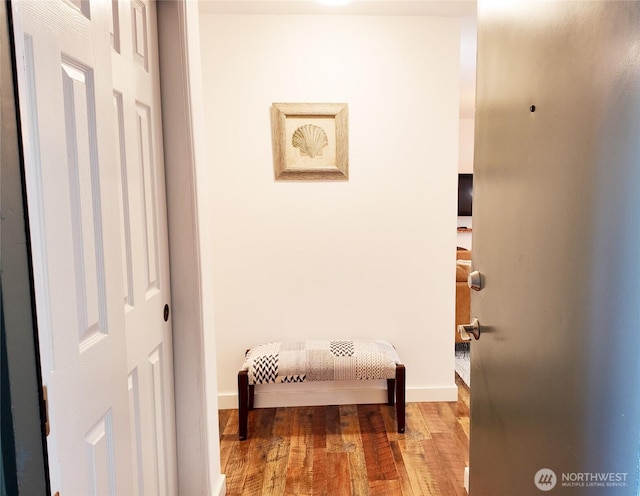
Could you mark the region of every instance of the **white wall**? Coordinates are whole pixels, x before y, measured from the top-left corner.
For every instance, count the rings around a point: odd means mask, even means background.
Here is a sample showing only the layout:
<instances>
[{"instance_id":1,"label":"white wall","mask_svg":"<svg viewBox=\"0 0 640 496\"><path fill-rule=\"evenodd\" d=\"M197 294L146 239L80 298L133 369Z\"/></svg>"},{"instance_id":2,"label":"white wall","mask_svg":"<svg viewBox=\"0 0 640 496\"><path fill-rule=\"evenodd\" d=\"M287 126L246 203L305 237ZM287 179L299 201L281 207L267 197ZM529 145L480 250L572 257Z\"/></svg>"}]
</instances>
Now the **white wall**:
<instances>
[{"instance_id":1,"label":"white wall","mask_svg":"<svg viewBox=\"0 0 640 496\"><path fill-rule=\"evenodd\" d=\"M475 118L461 118L459 124L459 173L473 173L474 147L474 132Z\"/></svg>"},{"instance_id":2,"label":"white wall","mask_svg":"<svg viewBox=\"0 0 640 496\"><path fill-rule=\"evenodd\" d=\"M237 408L236 379L245 348L270 340L317 338L382 338L394 343L407 368L407 401L456 400L453 365L455 223L458 159L459 64L459 21L452 18L353 16L264 16L201 14L201 27L206 124L209 149L210 222L213 233L212 257L215 272L212 301L215 317L220 408ZM269 110L272 102L346 102L349 106L349 180L344 182L274 181ZM352 402L367 400L355 393L347 399ZM256 389L256 404L267 403ZM276 396L275 403L289 401Z\"/></svg>"}]
</instances>

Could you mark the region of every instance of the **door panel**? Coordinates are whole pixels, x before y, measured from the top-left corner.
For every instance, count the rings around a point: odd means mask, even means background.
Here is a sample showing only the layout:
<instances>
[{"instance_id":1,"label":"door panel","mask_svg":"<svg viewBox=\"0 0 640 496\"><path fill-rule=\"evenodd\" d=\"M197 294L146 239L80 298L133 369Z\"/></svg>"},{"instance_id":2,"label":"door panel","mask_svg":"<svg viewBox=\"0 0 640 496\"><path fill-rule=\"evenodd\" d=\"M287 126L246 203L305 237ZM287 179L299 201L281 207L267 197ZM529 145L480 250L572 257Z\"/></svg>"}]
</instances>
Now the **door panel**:
<instances>
[{"instance_id":1,"label":"door panel","mask_svg":"<svg viewBox=\"0 0 640 496\"><path fill-rule=\"evenodd\" d=\"M143 190L142 198L144 198L143 210L144 230L145 235L144 242L144 266L146 270L145 282L147 298L151 296L155 290L159 289L158 272L158 260L156 236L156 228L157 224L155 191L154 162L150 121L151 108L138 102L136 105L137 143L140 154L138 163L140 164L143 181Z\"/></svg>"},{"instance_id":2,"label":"door panel","mask_svg":"<svg viewBox=\"0 0 640 496\"><path fill-rule=\"evenodd\" d=\"M519 494L622 495L638 493L638 426L640 422L639 368L633 343L640 328L637 314L640 273L633 248L640 239L640 226L634 201L640 192L640 149L637 144L640 127L640 59L637 50L640 27L640 5L636 2L478 2L478 58L474 184L474 268L485 275L485 288L472 296L472 313L482 324L481 338L472 344L470 495L495 496Z\"/></svg>"},{"instance_id":3,"label":"door panel","mask_svg":"<svg viewBox=\"0 0 640 496\"><path fill-rule=\"evenodd\" d=\"M125 311L133 306L133 287L131 215L128 181L129 174L127 166L126 149L126 138L124 125L123 102L123 95L115 90L113 98L116 127L115 131L116 141L116 168L118 173L120 226L121 255L123 274L123 293L124 297Z\"/></svg>"},{"instance_id":4,"label":"door panel","mask_svg":"<svg viewBox=\"0 0 640 496\"><path fill-rule=\"evenodd\" d=\"M107 412L90 431L85 438L88 449L88 454L91 470L90 484L93 494L115 494L115 478L116 468L114 464L115 455L113 449L114 442L113 435L111 412Z\"/></svg>"},{"instance_id":5,"label":"door panel","mask_svg":"<svg viewBox=\"0 0 640 496\"><path fill-rule=\"evenodd\" d=\"M125 311L130 392L136 404L130 411L130 421L133 425L132 456L137 459L134 476L147 494L174 494L177 481L175 454L175 430L171 330L170 320L166 323L163 317L165 304L169 304L168 242L160 102L159 70L156 25L156 5L152 2L136 0L130 2L122 1L111 10L112 38L118 42L111 52L113 91L118 97L118 106L122 117L117 121L121 134L121 231L129 234L120 249L130 256Z\"/></svg>"},{"instance_id":6,"label":"door panel","mask_svg":"<svg viewBox=\"0 0 640 496\"><path fill-rule=\"evenodd\" d=\"M70 185L70 209L72 229L73 257L75 261L75 281L80 300L77 307L80 350L89 347L108 332L105 311L106 306L105 295L104 256L102 242L102 223L99 170L97 151L97 124L95 118L95 101L93 83L93 70L63 56L61 65L62 71L64 116Z\"/></svg>"},{"instance_id":7,"label":"door panel","mask_svg":"<svg viewBox=\"0 0 640 496\"><path fill-rule=\"evenodd\" d=\"M127 383L126 340L121 302L119 270L119 254L110 250L107 243L119 221L108 207L112 194L111 162L111 128L99 124L111 121L112 112L97 95L110 90L109 71L102 68L99 61L108 60L110 50L96 43L95 34L100 28L99 20L89 21L82 10L63 2L22 2L14 4L25 31L16 42L24 40L25 54L19 87L25 134L25 165L27 172L27 190L32 229L36 300L44 382L49 391L49 413L52 429L48 441L50 473L53 492L63 488L67 494L128 494L131 480L127 399L118 391Z\"/></svg>"},{"instance_id":8,"label":"door panel","mask_svg":"<svg viewBox=\"0 0 640 496\"><path fill-rule=\"evenodd\" d=\"M24 51L24 67L19 73L19 88L23 111L27 189L34 243L34 273L44 383L48 386L52 432L48 439L52 490L67 494L177 494L176 473L171 324L162 317L165 304L170 305L168 259L155 10L154 2L46 0L14 3L18 51Z\"/></svg>"}]
</instances>

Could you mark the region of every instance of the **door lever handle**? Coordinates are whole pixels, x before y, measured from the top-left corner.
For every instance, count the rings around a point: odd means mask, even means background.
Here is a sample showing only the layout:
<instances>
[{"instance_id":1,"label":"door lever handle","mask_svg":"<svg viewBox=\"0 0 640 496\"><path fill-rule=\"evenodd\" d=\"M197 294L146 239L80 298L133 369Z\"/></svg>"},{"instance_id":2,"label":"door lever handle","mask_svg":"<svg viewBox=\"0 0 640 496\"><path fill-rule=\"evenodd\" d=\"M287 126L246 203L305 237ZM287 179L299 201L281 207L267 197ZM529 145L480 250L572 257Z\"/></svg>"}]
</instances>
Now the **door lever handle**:
<instances>
[{"instance_id":1,"label":"door lever handle","mask_svg":"<svg viewBox=\"0 0 640 496\"><path fill-rule=\"evenodd\" d=\"M471 341L472 335L477 341L480 337L481 332L480 328L480 324L477 318L474 318L470 324L462 325L458 325L457 329L463 341L467 342Z\"/></svg>"}]
</instances>

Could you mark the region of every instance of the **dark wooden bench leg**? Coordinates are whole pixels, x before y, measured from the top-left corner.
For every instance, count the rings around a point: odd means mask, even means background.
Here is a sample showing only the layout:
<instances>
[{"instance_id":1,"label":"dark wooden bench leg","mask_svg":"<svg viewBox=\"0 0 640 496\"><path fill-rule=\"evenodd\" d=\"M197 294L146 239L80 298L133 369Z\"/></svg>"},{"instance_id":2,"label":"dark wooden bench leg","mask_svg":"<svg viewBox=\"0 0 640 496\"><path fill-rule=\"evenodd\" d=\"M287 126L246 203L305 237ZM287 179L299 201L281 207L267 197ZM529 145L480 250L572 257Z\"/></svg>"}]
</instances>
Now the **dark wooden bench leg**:
<instances>
[{"instance_id":1,"label":"dark wooden bench leg","mask_svg":"<svg viewBox=\"0 0 640 496\"><path fill-rule=\"evenodd\" d=\"M387 379L388 404L389 405L394 405L395 403L395 379Z\"/></svg>"},{"instance_id":2,"label":"dark wooden bench leg","mask_svg":"<svg viewBox=\"0 0 640 496\"><path fill-rule=\"evenodd\" d=\"M239 412L238 414L239 428L238 432L240 440L246 440L247 438L248 413L250 397L250 388L248 382L248 370L241 370L238 374L238 390Z\"/></svg>"},{"instance_id":3,"label":"dark wooden bench leg","mask_svg":"<svg viewBox=\"0 0 640 496\"><path fill-rule=\"evenodd\" d=\"M252 384L248 386L249 399L248 397L248 409L253 411L254 407L254 399L255 385Z\"/></svg>"},{"instance_id":4,"label":"dark wooden bench leg","mask_svg":"<svg viewBox=\"0 0 640 496\"><path fill-rule=\"evenodd\" d=\"M396 416L398 433L405 433L405 395L406 381L405 366L402 364L396 364Z\"/></svg>"}]
</instances>

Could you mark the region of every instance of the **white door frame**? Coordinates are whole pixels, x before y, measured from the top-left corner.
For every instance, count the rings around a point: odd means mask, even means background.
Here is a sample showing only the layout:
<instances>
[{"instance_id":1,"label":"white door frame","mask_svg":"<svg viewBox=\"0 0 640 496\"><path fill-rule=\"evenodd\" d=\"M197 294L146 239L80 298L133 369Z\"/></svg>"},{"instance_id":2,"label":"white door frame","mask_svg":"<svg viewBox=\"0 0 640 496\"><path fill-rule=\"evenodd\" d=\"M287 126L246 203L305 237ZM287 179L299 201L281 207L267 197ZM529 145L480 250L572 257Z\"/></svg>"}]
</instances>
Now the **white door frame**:
<instances>
[{"instance_id":1,"label":"white door frame","mask_svg":"<svg viewBox=\"0 0 640 496\"><path fill-rule=\"evenodd\" d=\"M206 192L204 144L204 126L198 7L198 2L189 0L157 1L159 48L161 79L171 279L178 472L178 486L181 494L225 495L225 480L220 471L216 360L211 297L212 269L208 256L210 226L206 220Z\"/></svg>"}]
</instances>

